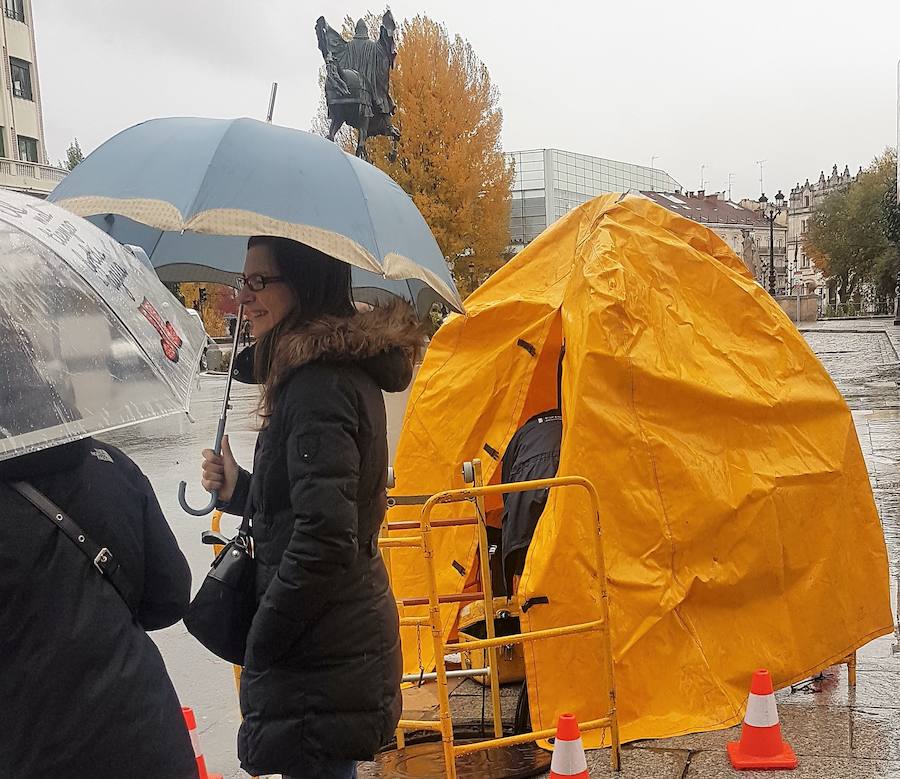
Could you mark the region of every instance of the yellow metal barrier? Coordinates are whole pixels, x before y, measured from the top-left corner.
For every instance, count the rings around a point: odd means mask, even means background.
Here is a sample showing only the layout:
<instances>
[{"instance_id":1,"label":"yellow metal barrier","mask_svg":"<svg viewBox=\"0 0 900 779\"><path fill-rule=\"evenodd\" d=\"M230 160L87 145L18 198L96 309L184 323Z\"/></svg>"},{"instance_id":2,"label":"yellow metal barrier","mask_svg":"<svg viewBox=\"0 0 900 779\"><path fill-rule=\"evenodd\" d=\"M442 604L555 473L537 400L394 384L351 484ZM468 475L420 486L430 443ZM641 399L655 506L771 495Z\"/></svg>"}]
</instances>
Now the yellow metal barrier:
<instances>
[{"instance_id":1,"label":"yellow metal barrier","mask_svg":"<svg viewBox=\"0 0 900 779\"><path fill-rule=\"evenodd\" d=\"M483 498L472 498L470 502L475 511L475 515L433 520L432 527L443 528L466 526L475 526L478 537L479 555L480 591L473 593L457 593L439 596L438 603L469 602L481 599L484 604L485 615L493 615L493 598L489 565L489 555ZM390 578L391 574L391 555L398 549L410 548L423 551L422 521L410 521L390 522L386 516L379 541ZM487 676L491 696L494 737L501 737L503 733L500 693L499 674L493 671L497 666L496 648L488 651L487 668L453 672L457 676ZM389 508L398 505L424 505L432 496L428 495L390 496L388 502ZM475 486L481 486L483 477L480 460L475 460L464 467L464 478ZM426 616L401 617L400 626L430 627L434 617L439 621L439 613ZM398 601L398 607L431 605L428 598L411 598ZM405 741L405 731L419 728L409 728L402 720L396 731L398 748L403 748ZM494 621L486 616L485 622L487 637L493 639L495 635ZM419 535L392 536L391 531L419 531ZM421 668L420 680L435 679L434 675ZM430 729L440 730L439 724L432 721Z\"/></svg>"},{"instance_id":2,"label":"yellow metal barrier","mask_svg":"<svg viewBox=\"0 0 900 779\"><path fill-rule=\"evenodd\" d=\"M398 748L403 748L405 730L432 730L441 732L443 754L448 779L457 779L455 757L473 752L524 743L555 736L555 727L503 738L500 704L497 647L510 644L549 639L572 634L593 632L599 634L606 663L609 702L606 716L579 724L582 732L609 727L611 739L610 767L617 772L620 767L620 745L616 708L616 694L610 641L607 585L597 491L589 480L578 476L567 476L509 484L483 485L480 460L464 466L464 472L472 473L474 485L466 488L443 491L430 496L411 496L391 501L388 505L423 504L419 524L420 536L390 537L391 523L386 521L379 544L389 550L420 548L427 572L429 613L427 617L401 617L401 625L430 626L435 660L435 675L438 689L439 717L437 721L401 720L398 726ZM573 486L585 490L589 494L596 528L594 549L599 591L599 618L582 623L499 637L494 636L493 605L485 520L484 501L485 496ZM432 520L431 515L439 504L473 502L476 510L482 597L485 603L486 639L444 644L439 604L458 601L458 597L442 595L437 590L432 531L441 527L471 524L471 520ZM487 649L487 669L477 669L478 674L488 670L494 719L494 738L463 745L454 744L445 653L478 649ZM396 523L397 529L410 530L408 523ZM424 599L408 599L400 604L410 601L418 603ZM390 573L389 551L387 560Z\"/></svg>"},{"instance_id":3,"label":"yellow metal barrier","mask_svg":"<svg viewBox=\"0 0 900 779\"><path fill-rule=\"evenodd\" d=\"M217 510L213 512L211 520L211 530L216 533L220 533L221 525L222 511ZM239 693L240 685L241 666L237 665L232 665L233 674L236 689ZM223 545L213 544L213 557L216 558L222 550Z\"/></svg>"}]
</instances>

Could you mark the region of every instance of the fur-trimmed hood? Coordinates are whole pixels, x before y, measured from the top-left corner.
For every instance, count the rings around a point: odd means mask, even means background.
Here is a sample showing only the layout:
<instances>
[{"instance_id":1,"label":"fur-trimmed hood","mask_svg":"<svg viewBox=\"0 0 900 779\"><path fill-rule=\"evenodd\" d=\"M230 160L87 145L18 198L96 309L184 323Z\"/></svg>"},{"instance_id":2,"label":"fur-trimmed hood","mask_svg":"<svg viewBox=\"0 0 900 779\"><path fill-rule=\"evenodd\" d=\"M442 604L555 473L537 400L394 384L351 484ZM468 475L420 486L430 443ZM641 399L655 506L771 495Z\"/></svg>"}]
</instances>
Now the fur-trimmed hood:
<instances>
[{"instance_id":1,"label":"fur-trimmed hood","mask_svg":"<svg viewBox=\"0 0 900 779\"><path fill-rule=\"evenodd\" d=\"M413 365L424 345L424 329L409 304L398 298L345 318L329 316L309 322L300 329L280 336L277 351L284 373L316 360L358 363L385 392L398 392L406 389L412 378ZM234 379L246 383L255 383L254 368L256 344L241 351L235 360Z\"/></svg>"}]
</instances>

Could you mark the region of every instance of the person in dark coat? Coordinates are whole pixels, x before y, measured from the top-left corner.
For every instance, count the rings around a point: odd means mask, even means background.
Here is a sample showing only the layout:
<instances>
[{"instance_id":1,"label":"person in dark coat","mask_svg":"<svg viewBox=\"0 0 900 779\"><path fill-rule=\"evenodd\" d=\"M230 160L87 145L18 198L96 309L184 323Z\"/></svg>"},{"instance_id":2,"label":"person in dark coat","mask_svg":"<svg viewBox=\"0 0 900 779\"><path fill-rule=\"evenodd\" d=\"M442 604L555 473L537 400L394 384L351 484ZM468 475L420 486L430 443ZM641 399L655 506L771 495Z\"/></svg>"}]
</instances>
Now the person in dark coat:
<instances>
[{"instance_id":1,"label":"person in dark coat","mask_svg":"<svg viewBox=\"0 0 900 779\"><path fill-rule=\"evenodd\" d=\"M562 376L565 347L564 343L559 354L556 379L557 407L534 415L516 431L502 457L501 479L505 484L556 477L559 466L563 430L562 403ZM548 499L549 489L503 494L504 509L501 520L501 557L504 589L508 597L513 597L516 589L516 577L521 576L531 541Z\"/></svg>"},{"instance_id":2,"label":"person in dark coat","mask_svg":"<svg viewBox=\"0 0 900 779\"><path fill-rule=\"evenodd\" d=\"M533 416L515 433L508 446L502 461L502 482L513 483L556 477L559 465L562 431L562 417L559 409L552 409ZM539 520L547 503L549 489L503 494L504 508L501 521L501 544L505 591L509 597L515 594L514 578L522 574L527 552Z\"/></svg>"},{"instance_id":3,"label":"person in dark coat","mask_svg":"<svg viewBox=\"0 0 900 779\"><path fill-rule=\"evenodd\" d=\"M193 750L177 698L158 649L145 631L167 627L181 618L188 607L191 572L163 516L151 486L138 467L118 449L89 438L0 462L0 703L3 723L0 729L0 779L52 776L80 779L125 776L135 779L196 779L197 773ZM97 545L108 547L123 569L130 596L128 604L66 535L8 483L26 480L67 513Z\"/></svg>"},{"instance_id":4,"label":"person in dark coat","mask_svg":"<svg viewBox=\"0 0 900 779\"><path fill-rule=\"evenodd\" d=\"M262 389L262 428L257 442L252 475L238 467L225 440L221 457L204 450L203 485L208 490L218 489L224 510L251 516L258 604L249 634L240 685L241 723L237 750L243 769L252 774L278 773L301 779L345 779L356 775L356 761L369 759L392 737L401 713L399 619L377 539L386 508L387 440L383 391L403 391L411 380L414 356L422 341L421 329L410 307L401 301L361 312L352 305L349 266L287 238L251 238L239 298L257 342L240 356L243 363L251 358Z\"/></svg>"}]
</instances>

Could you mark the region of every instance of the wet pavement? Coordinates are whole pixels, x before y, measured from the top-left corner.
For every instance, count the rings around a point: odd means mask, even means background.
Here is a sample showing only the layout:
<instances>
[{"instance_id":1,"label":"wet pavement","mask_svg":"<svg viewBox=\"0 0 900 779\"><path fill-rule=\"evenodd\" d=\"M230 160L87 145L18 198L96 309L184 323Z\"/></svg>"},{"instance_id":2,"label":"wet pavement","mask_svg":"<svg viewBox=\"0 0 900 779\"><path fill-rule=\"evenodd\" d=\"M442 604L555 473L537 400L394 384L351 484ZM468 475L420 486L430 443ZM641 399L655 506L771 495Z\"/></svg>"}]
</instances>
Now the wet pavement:
<instances>
[{"instance_id":1,"label":"wet pavement","mask_svg":"<svg viewBox=\"0 0 900 779\"><path fill-rule=\"evenodd\" d=\"M785 733L801 760L794 777L900 778L900 634L879 638L858 651L858 686L848 687L846 665L829 669L821 679L778 692L779 713ZM847 400L853 414L885 532L891 568L892 600L895 613L900 579L900 331L890 319L829 321L804 325L804 335ZM183 478L189 481L189 503L205 504L207 495L198 487L199 452L213 440L225 381L222 376L203 376L191 404L196 423L173 417L104 437L133 457L149 476L193 571L195 589L208 569L211 548L199 544L200 532L208 527L209 518L187 516L177 504L177 484ZM154 634L183 704L195 708L200 739L208 768L230 779L247 776L238 767L234 747L239 715L231 665L212 656L189 636L181 623ZM736 775L752 779L772 774L731 770L723 744L738 737L735 729L628 745L623 752L623 777L690 779ZM250 464L255 437L256 388L236 384L229 426L232 448L241 463ZM455 716L472 721L482 718L482 688L468 681L453 696ZM591 777L612 776L605 750L588 754ZM402 417L403 397L388 396L391 438L395 440ZM510 719L515 706L514 690L504 690L503 714ZM227 518L222 527L229 532L238 522ZM363 765L361 778L370 773Z\"/></svg>"}]
</instances>

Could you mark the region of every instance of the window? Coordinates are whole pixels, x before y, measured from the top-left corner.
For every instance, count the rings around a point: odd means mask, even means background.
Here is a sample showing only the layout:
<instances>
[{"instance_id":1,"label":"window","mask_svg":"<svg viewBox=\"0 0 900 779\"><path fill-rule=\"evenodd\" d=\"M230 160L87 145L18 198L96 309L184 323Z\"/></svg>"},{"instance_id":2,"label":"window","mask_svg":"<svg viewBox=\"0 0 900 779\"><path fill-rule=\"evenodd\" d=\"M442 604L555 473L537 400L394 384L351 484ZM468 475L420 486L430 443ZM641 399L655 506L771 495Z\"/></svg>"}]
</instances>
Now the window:
<instances>
[{"instance_id":1,"label":"window","mask_svg":"<svg viewBox=\"0 0 900 779\"><path fill-rule=\"evenodd\" d=\"M0 127L0 157L5 158L7 157L5 146L5 133L6 131L4 127Z\"/></svg>"},{"instance_id":2,"label":"window","mask_svg":"<svg viewBox=\"0 0 900 779\"><path fill-rule=\"evenodd\" d=\"M30 75L30 64L22 60L10 57L9 62L14 96L26 100L33 100L32 85Z\"/></svg>"},{"instance_id":3,"label":"window","mask_svg":"<svg viewBox=\"0 0 900 779\"><path fill-rule=\"evenodd\" d=\"M801 223L801 234L805 234L808 230L808 219L803 219Z\"/></svg>"},{"instance_id":4,"label":"window","mask_svg":"<svg viewBox=\"0 0 900 779\"><path fill-rule=\"evenodd\" d=\"M4 0L5 10L6 17L25 23L24 0Z\"/></svg>"},{"instance_id":5,"label":"window","mask_svg":"<svg viewBox=\"0 0 900 779\"><path fill-rule=\"evenodd\" d=\"M23 161L38 163L38 144L36 139L30 138L25 136L19 135L18 140L19 159Z\"/></svg>"},{"instance_id":6,"label":"window","mask_svg":"<svg viewBox=\"0 0 900 779\"><path fill-rule=\"evenodd\" d=\"M805 196L804 199L804 207L807 207L807 209L810 205L810 200L809 196Z\"/></svg>"}]
</instances>

